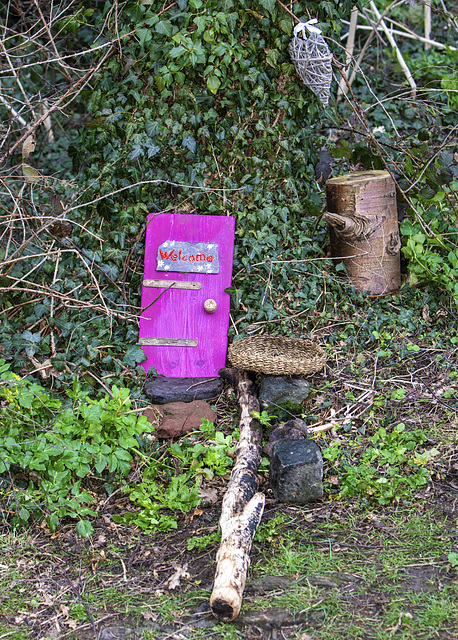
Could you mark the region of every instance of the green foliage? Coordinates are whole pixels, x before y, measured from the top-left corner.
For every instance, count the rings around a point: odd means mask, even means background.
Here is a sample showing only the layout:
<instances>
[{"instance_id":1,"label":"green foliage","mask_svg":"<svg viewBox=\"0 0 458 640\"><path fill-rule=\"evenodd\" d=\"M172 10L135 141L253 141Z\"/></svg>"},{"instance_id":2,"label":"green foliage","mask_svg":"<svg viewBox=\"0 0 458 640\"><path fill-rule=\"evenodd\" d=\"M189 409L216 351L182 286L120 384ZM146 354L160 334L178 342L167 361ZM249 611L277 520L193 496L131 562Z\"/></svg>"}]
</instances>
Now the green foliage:
<instances>
[{"instance_id":1,"label":"green foliage","mask_svg":"<svg viewBox=\"0 0 458 640\"><path fill-rule=\"evenodd\" d=\"M202 536L194 536L187 540L187 550L192 551L196 550L201 551L209 547L219 543L222 535L218 532L214 532L214 533Z\"/></svg>"},{"instance_id":2,"label":"green foliage","mask_svg":"<svg viewBox=\"0 0 458 640\"><path fill-rule=\"evenodd\" d=\"M189 466L194 473L201 475L210 481L215 475L225 476L232 466L235 453L235 447L232 436L225 436L222 432L214 431L208 437L205 442L193 442L185 438L181 443L175 442L170 445L170 451L171 455L181 461L181 465Z\"/></svg>"},{"instance_id":3,"label":"green foliage","mask_svg":"<svg viewBox=\"0 0 458 640\"><path fill-rule=\"evenodd\" d=\"M359 496L365 501L381 504L410 499L415 491L425 485L430 477L428 465L432 458L439 453L436 449L423 450L421 446L428 439L420 429L406 430L404 423L399 423L389 432L383 427L379 428L371 439L371 445L362 452L358 465L346 460L347 454L340 443L332 443L330 447L323 449L323 457L331 462L338 462L341 473L339 498Z\"/></svg>"},{"instance_id":4,"label":"green foliage","mask_svg":"<svg viewBox=\"0 0 458 640\"><path fill-rule=\"evenodd\" d=\"M131 406L130 393L128 389L119 389L113 385L111 400L107 396L97 401L86 397L86 401L64 412L57 424L59 431L70 438L78 438L84 446L85 451L92 456L92 463L98 473L102 473L106 468L111 473L119 473L125 476L131 469L130 464L132 457L129 451L135 451L138 446L136 437L153 430L145 415L137 416L135 412L130 412ZM70 396L76 399L81 398L81 387L76 383ZM88 471L88 467L83 468L84 476ZM77 469L77 476L82 472Z\"/></svg>"},{"instance_id":5,"label":"green foliage","mask_svg":"<svg viewBox=\"0 0 458 640\"><path fill-rule=\"evenodd\" d=\"M405 220L401 226L401 230L405 243L402 249L403 254L409 260L409 282L410 286L432 282L450 293L456 304L458 305L458 267L457 240L458 229L455 216L448 205L441 205L441 201L445 195L443 191L437 193L434 197L436 204L431 204L421 217L415 215L413 221ZM458 181L454 186L458 187Z\"/></svg>"},{"instance_id":6,"label":"green foliage","mask_svg":"<svg viewBox=\"0 0 458 640\"><path fill-rule=\"evenodd\" d=\"M448 554L448 561L452 567L458 567L458 553L454 552L452 552Z\"/></svg>"},{"instance_id":7,"label":"green foliage","mask_svg":"<svg viewBox=\"0 0 458 640\"><path fill-rule=\"evenodd\" d=\"M132 488L126 488L131 500L141 510L123 515L114 515L113 520L120 523L134 525L149 533L159 530L166 531L178 528L177 518L180 512L186 512L197 506L200 502L199 491L199 482L197 478L193 478L191 473L183 473L170 479L165 489L163 483L159 484L155 482L157 471L152 465L144 474L143 481ZM173 513L158 513L163 509L166 509Z\"/></svg>"},{"instance_id":8,"label":"green foliage","mask_svg":"<svg viewBox=\"0 0 458 640\"><path fill-rule=\"evenodd\" d=\"M405 99L405 89L399 90L399 81L406 85L405 74L398 62L394 51L388 48L381 57L375 47L370 47L365 55L366 64L377 71L369 77L357 76L352 88L357 99L365 108L365 124L357 124L337 141L332 153L339 162L346 161L345 168L357 165L369 169L389 169L397 182L397 197L403 211L404 220L401 226L402 251L406 262L409 286L433 283L449 293L457 303L458 294L456 264L458 168L456 162L456 120L457 82L456 65L458 51L448 48L440 49L432 46L427 52L418 41L402 39L402 55L418 87L416 101ZM389 14L418 33L419 17L407 4L390 7ZM441 28L436 22L438 42L455 46L456 30L453 26L453 19L450 15ZM340 114L349 117L353 115L353 105L342 103L339 108ZM387 96L382 100L374 101L374 94ZM380 9L387 7L381 2Z\"/></svg>"},{"instance_id":9,"label":"green foliage","mask_svg":"<svg viewBox=\"0 0 458 640\"><path fill-rule=\"evenodd\" d=\"M135 34L125 42L121 56L112 58L100 76L95 90L87 97L92 117L72 149L76 169L84 162L86 183L102 195L138 182L136 187L110 196L90 208L98 214L124 225L141 221L148 210L180 210L205 213L232 213L248 224L255 217L256 223L249 231L244 222L237 231L243 238L241 256L251 247L276 248L279 242L294 244L287 231L290 216L318 210L320 202L310 178L321 140L319 132L324 111L314 95L307 90L296 74L287 51L293 26L291 17L275 2L258 3L208 0L208 2L180 2L165 8L155 0L149 5L128 4L121 17L120 36L135 29ZM323 28L329 36L340 30L340 17L349 11L350 3L328 2L295 3L294 10L299 17L308 11L323 21ZM278 218L278 230L270 224Z\"/></svg>"},{"instance_id":10,"label":"green foliage","mask_svg":"<svg viewBox=\"0 0 458 640\"><path fill-rule=\"evenodd\" d=\"M50 362L57 372L55 387L65 386L75 374L88 371L119 386L135 387L135 370L144 357L137 343L142 271L144 220L150 210L234 215L237 219L234 314L240 329L256 321L278 322L290 313L278 303L278 297L291 290L291 309L314 308L322 283L321 263L293 263L323 254L322 239L311 238L312 215L320 211L321 199L313 175L318 150L324 142L322 127L332 115L302 83L289 59L288 48L293 21L286 11L272 1L179 2L166 7L156 0L147 4L130 2L114 15L110 3L75 8L64 15L56 30L76 49L94 43L94 31L103 39L122 43L82 92L76 115L78 132L70 130L53 145L47 144L39 127L36 158L41 174L54 174L57 155L63 180L36 186L27 184L27 192L38 226L62 212L61 197L71 228L62 238L49 229L35 236L34 222L24 231L15 218L11 228L28 246L21 259L10 265L1 301L5 319L0 328L0 340L6 357L19 370L31 367L29 357ZM293 10L299 18L318 17L325 33L333 39L339 34L341 16L349 14L351 3L334 0L296 3ZM31 294L8 287L30 273L40 294L34 303ZM267 251L269 260L287 260L273 266L274 287L263 287L273 264L264 263ZM79 58L84 66L107 52L103 49ZM52 244L55 253L42 257ZM86 383L96 385L93 377L86 376Z\"/></svg>"},{"instance_id":11,"label":"green foliage","mask_svg":"<svg viewBox=\"0 0 458 640\"><path fill-rule=\"evenodd\" d=\"M281 514L271 519L267 522L259 527L256 532L255 536L254 541L261 543L267 542L271 543L278 542L282 532L285 521L285 516Z\"/></svg>"},{"instance_id":12,"label":"green foliage","mask_svg":"<svg viewBox=\"0 0 458 640\"><path fill-rule=\"evenodd\" d=\"M153 454L150 462L146 466L141 482L123 489L129 494L130 499L139 510L122 515L113 516L115 522L134 525L149 533L159 530L166 531L177 528L179 514L189 511L201 503L200 487L202 479L210 480L216 475L226 475L232 466L235 455L235 447L232 443L232 436L226 436L221 432L215 430L213 424L204 418L200 431L204 440L196 441L187 437L178 442L171 443L167 449L167 457L164 452ZM172 468L176 470L176 476L172 472Z\"/></svg>"},{"instance_id":13,"label":"green foliage","mask_svg":"<svg viewBox=\"0 0 458 640\"><path fill-rule=\"evenodd\" d=\"M97 401L89 398L76 380L68 396L73 401L71 407L64 408L62 400L53 398L39 385L26 379L21 379L9 370L9 366L3 359L0 363L0 395L4 407L0 417L0 500L6 512L11 514L11 522L16 525L26 524L32 518L45 519L50 530L54 531L61 519L68 516L79 519L77 530L80 535L88 535L92 530L90 522L80 519L97 514L90 506L95 497L84 485L83 480L93 476L103 481L120 481L131 469L130 463L139 446L137 438L154 429L145 417L130 411L131 403L128 389L112 388L112 398L105 397Z\"/></svg>"},{"instance_id":14,"label":"green foliage","mask_svg":"<svg viewBox=\"0 0 458 640\"><path fill-rule=\"evenodd\" d=\"M268 415L267 411L263 410L262 412L253 411L251 412L251 416L255 419L257 419L263 427L267 427L271 426L271 421L276 417L272 415Z\"/></svg>"}]
</instances>

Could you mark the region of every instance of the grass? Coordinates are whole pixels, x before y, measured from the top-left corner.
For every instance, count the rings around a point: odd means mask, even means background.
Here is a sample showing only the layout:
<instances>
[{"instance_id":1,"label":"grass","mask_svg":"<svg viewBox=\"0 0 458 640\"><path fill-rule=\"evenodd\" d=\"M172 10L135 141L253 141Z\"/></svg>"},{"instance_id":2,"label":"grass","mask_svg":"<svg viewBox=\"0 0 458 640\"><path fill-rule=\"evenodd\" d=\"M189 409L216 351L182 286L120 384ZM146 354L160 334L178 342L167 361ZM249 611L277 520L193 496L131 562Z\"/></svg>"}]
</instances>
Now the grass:
<instances>
[{"instance_id":1,"label":"grass","mask_svg":"<svg viewBox=\"0 0 458 640\"><path fill-rule=\"evenodd\" d=\"M94 637L94 628L111 628L117 625L131 630L135 638L166 638L172 632L194 640L206 637L227 638L253 637L256 627L269 633L278 625L285 638L329 638L389 640L394 637L407 639L454 638L458 632L458 590L457 571L447 560L449 553L457 548L455 515L447 515L437 506L419 501L411 505L364 509L355 501L347 504L331 503L307 508L282 506L267 511L264 526L269 535L253 545L251 566L241 615L235 624L217 624L208 613L207 606L212 579L199 580L196 576L205 564L213 566L216 546L204 552L188 552L187 541L193 532L184 528L183 533L143 540L119 526L107 539L103 559L96 564L94 540L80 541L57 541L66 564L60 567L55 561L56 541L13 534L6 535L0 541L2 580L0 637L14 639L59 637L84 639ZM189 574L173 592L166 588L166 580L177 566L186 562ZM166 550L169 543L169 560L163 565L164 579L157 579L161 553ZM146 554L152 564L134 564ZM119 535L124 542L114 542Z\"/></svg>"},{"instance_id":2,"label":"grass","mask_svg":"<svg viewBox=\"0 0 458 640\"><path fill-rule=\"evenodd\" d=\"M313 638L392 638L395 629L396 636L408 638L453 637L451 633L458 631L458 614L456 607L458 588L456 573L447 562L447 552L456 543L454 523L441 519L439 513L430 510L419 516L413 508L381 514L376 521L379 528L371 526L376 518L368 518L366 513L357 513L350 531L347 524L334 520L320 523L320 536L314 536L314 531L291 530L278 546L268 563L263 563L259 573L265 576L272 573L291 576L291 589L280 594L274 593L253 598L246 606L258 611L267 605L272 608L284 607L297 615L306 608L318 605L324 619L317 630L307 631ZM252 571L257 574L257 566Z\"/></svg>"}]
</instances>

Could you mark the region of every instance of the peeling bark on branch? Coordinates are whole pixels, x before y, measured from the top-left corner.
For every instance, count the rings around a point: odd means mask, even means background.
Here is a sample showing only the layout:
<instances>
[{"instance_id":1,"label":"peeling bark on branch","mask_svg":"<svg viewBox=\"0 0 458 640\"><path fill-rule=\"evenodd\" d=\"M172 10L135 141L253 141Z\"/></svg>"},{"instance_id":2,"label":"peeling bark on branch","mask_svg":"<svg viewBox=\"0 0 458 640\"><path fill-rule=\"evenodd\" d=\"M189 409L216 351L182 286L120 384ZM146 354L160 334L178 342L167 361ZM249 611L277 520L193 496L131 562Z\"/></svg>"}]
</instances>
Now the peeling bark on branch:
<instances>
[{"instance_id":1,"label":"peeling bark on branch","mask_svg":"<svg viewBox=\"0 0 458 640\"><path fill-rule=\"evenodd\" d=\"M234 369L221 369L219 375L230 382L234 387L241 412L240 421L240 437L236 452L237 458L226 493L223 500L220 526L222 537L216 559L217 566L210 604L213 615L221 621L232 621L237 617L240 611L249 563L249 554L254 536L262 516L265 499L264 494L257 491L257 471L262 457L262 428L259 422L251 416L251 412L260 410L256 386L247 373Z\"/></svg>"}]
</instances>

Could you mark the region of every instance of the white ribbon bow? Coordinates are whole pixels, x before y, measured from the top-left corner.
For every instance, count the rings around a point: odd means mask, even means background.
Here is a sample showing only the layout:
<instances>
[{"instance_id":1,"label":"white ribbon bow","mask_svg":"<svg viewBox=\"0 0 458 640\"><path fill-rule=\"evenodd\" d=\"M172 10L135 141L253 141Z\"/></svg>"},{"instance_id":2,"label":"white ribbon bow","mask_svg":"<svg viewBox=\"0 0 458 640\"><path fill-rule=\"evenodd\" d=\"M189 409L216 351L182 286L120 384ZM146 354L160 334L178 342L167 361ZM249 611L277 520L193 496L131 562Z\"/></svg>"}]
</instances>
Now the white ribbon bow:
<instances>
[{"instance_id":1,"label":"white ribbon bow","mask_svg":"<svg viewBox=\"0 0 458 640\"><path fill-rule=\"evenodd\" d=\"M306 39L306 35L305 30L306 30L310 33L320 34L323 32L319 28L312 26L318 22L318 18L314 18L304 23L300 22L294 29L294 36L297 37L298 33L301 32L304 39Z\"/></svg>"}]
</instances>

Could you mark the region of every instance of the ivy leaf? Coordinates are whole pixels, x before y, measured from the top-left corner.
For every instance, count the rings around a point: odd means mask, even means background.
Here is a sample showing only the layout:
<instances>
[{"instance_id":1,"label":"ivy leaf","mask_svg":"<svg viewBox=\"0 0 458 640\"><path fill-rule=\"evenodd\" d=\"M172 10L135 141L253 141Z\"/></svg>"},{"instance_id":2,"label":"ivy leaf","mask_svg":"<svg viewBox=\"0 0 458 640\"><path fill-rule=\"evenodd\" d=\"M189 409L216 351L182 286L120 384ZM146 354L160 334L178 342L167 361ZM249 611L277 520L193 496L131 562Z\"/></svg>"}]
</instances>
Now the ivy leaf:
<instances>
[{"instance_id":1,"label":"ivy leaf","mask_svg":"<svg viewBox=\"0 0 458 640\"><path fill-rule=\"evenodd\" d=\"M41 334L37 332L38 333L32 333L31 331L27 330L21 334L23 338L29 342L34 343L39 343L41 340Z\"/></svg>"},{"instance_id":2,"label":"ivy leaf","mask_svg":"<svg viewBox=\"0 0 458 640\"><path fill-rule=\"evenodd\" d=\"M174 77L177 84L179 84L184 85L185 83L186 77L184 73L182 72L177 72Z\"/></svg>"},{"instance_id":3,"label":"ivy leaf","mask_svg":"<svg viewBox=\"0 0 458 640\"><path fill-rule=\"evenodd\" d=\"M136 29L136 33L139 39L139 40L141 47L145 47L143 46L152 40L152 34L150 29L140 28Z\"/></svg>"},{"instance_id":4,"label":"ivy leaf","mask_svg":"<svg viewBox=\"0 0 458 640\"><path fill-rule=\"evenodd\" d=\"M157 121L147 120L145 123L145 130L148 136L152 138L158 134L160 130L159 125Z\"/></svg>"},{"instance_id":5,"label":"ivy leaf","mask_svg":"<svg viewBox=\"0 0 458 640\"><path fill-rule=\"evenodd\" d=\"M93 534L94 530L94 529L91 523L87 520L81 520L77 523L76 528L76 530L77 534L84 538L89 536Z\"/></svg>"},{"instance_id":6,"label":"ivy leaf","mask_svg":"<svg viewBox=\"0 0 458 640\"><path fill-rule=\"evenodd\" d=\"M173 27L170 21L168 20L162 20L156 24L155 29L157 33L165 35L169 37L171 37L173 33Z\"/></svg>"},{"instance_id":7,"label":"ivy leaf","mask_svg":"<svg viewBox=\"0 0 458 640\"><path fill-rule=\"evenodd\" d=\"M112 263L108 263L108 264L103 265L103 271L112 281L116 281L118 279L119 275L119 269L116 265Z\"/></svg>"},{"instance_id":8,"label":"ivy leaf","mask_svg":"<svg viewBox=\"0 0 458 640\"><path fill-rule=\"evenodd\" d=\"M153 144L147 147L148 158L149 157L150 158L156 155L161 149L160 147L154 144Z\"/></svg>"},{"instance_id":9,"label":"ivy leaf","mask_svg":"<svg viewBox=\"0 0 458 640\"><path fill-rule=\"evenodd\" d=\"M143 362L146 358L145 353L139 345L130 345L127 349L123 359L123 363L127 364L128 366L135 367L137 363Z\"/></svg>"},{"instance_id":10,"label":"ivy leaf","mask_svg":"<svg viewBox=\"0 0 458 640\"><path fill-rule=\"evenodd\" d=\"M130 155L129 156L130 159L134 159L144 154L144 151L141 145L137 144L133 144L133 149Z\"/></svg>"},{"instance_id":11,"label":"ivy leaf","mask_svg":"<svg viewBox=\"0 0 458 640\"><path fill-rule=\"evenodd\" d=\"M273 15L276 10L276 0L260 0L260 5L270 13Z\"/></svg>"},{"instance_id":12,"label":"ivy leaf","mask_svg":"<svg viewBox=\"0 0 458 640\"><path fill-rule=\"evenodd\" d=\"M177 58L181 56L187 50L181 45L172 48L168 54L170 58Z\"/></svg>"},{"instance_id":13,"label":"ivy leaf","mask_svg":"<svg viewBox=\"0 0 458 640\"><path fill-rule=\"evenodd\" d=\"M143 16L143 12L141 7L139 4L135 3L131 3L127 5L126 10L126 14L132 21L132 22L136 23L140 22Z\"/></svg>"},{"instance_id":14,"label":"ivy leaf","mask_svg":"<svg viewBox=\"0 0 458 640\"><path fill-rule=\"evenodd\" d=\"M183 142L182 143L184 147L189 149L190 152L194 154L196 149L197 144L195 138L192 136L187 136L183 138Z\"/></svg>"},{"instance_id":15,"label":"ivy leaf","mask_svg":"<svg viewBox=\"0 0 458 640\"><path fill-rule=\"evenodd\" d=\"M277 63L280 56L280 51L276 49L269 49L266 56L266 61L271 67L275 68L277 67Z\"/></svg>"},{"instance_id":16,"label":"ivy leaf","mask_svg":"<svg viewBox=\"0 0 458 640\"><path fill-rule=\"evenodd\" d=\"M159 90L162 91L165 89L165 82L163 77L159 75L156 75L155 74L154 79Z\"/></svg>"},{"instance_id":17,"label":"ivy leaf","mask_svg":"<svg viewBox=\"0 0 458 640\"><path fill-rule=\"evenodd\" d=\"M214 94L217 92L221 84L221 82L219 78L215 75L212 75L208 77L207 82L207 88Z\"/></svg>"},{"instance_id":18,"label":"ivy leaf","mask_svg":"<svg viewBox=\"0 0 458 640\"><path fill-rule=\"evenodd\" d=\"M290 18L288 17L289 18L284 18L279 20L279 23L280 29L289 35L291 35L292 31L292 22Z\"/></svg>"}]
</instances>

